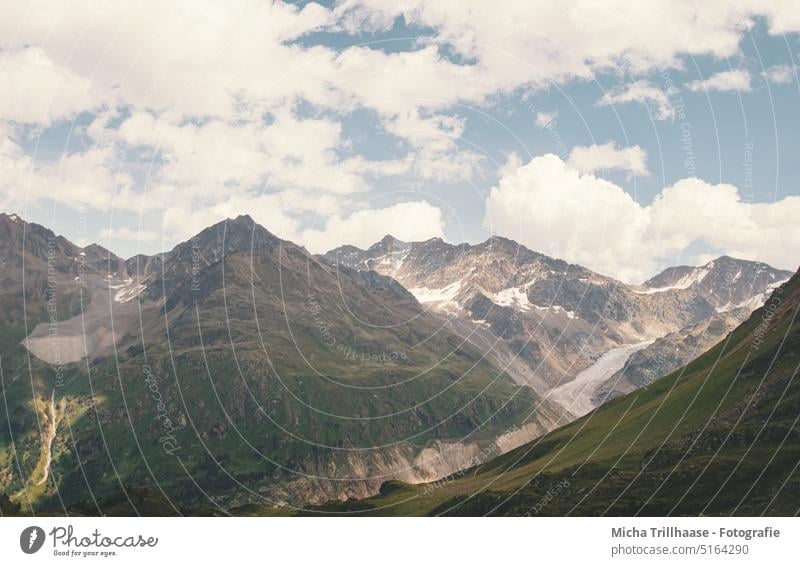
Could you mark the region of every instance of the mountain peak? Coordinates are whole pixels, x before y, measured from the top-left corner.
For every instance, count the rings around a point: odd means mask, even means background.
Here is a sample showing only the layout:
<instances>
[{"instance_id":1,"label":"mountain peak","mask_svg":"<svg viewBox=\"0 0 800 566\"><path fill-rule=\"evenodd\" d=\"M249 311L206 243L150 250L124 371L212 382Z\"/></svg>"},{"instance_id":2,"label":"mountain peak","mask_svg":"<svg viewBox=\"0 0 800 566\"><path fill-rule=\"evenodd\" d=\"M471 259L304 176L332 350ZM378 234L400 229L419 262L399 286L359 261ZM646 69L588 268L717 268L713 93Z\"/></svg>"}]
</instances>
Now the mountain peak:
<instances>
[{"instance_id":1,"label":"mountain peak","mask_svg":"<svg viewBox=\"0 0 800 566\"><path fill-rule=\"evenodd\" d=\"M86 258L87 256L87 261L102 261L117 262L121 260L118 256L106 248L96 243L92 243L84 247L80 248Z\"/></svg>"},{"instance_id":2,"label":"mountain peak","mask_svg":"<svg viewBox=\"0 0 800 566\"><path fill-rule=\"evenodd\" d=\"M183 256L187 254L199 255L203 257L207 263L218 261L226 254L238 252L253 252L271 250L282 242L279 238L257 223L247 213L236 217L222 220L206 228L189 239L177 245L169 254Z\"/></svg>"},{"instance_id":3,"label":"mountain peak","mask_svg":"<svg viewBox=\"0 0 800 566\"><path fill-rule=\"evenodd\" d=\"M658 293L666 291L691 289L700 294L719 312L725 312L742 307L753 308L764 302L778 285L792 276L792 272L776 269L762 262L739 259L724 255L700 266L676 266L668 268L642 284L647 293Z\"/></svg>"},{"instance_id":4,"label":"mountain peak","mask_svg":"<svg viewBox=\"0 0 800 566\"><path fill-rule=\"evenodd\" d=\"M478 246L496 249L509 249L526 250L528 249L517 242L508 238L498 235L492 235Z\"/></svg>"},{"instance_id":5,"label":"mountain peak","mask_svg":"<svg viewBox=\"0 0 800 566\"><path fill-rule=\"evenodd\" d=\"M275 236L264 227L256 222L249 214L243 214L232 218L227 218L216 223L203 230L194 237L196 238L207 233L225 233L226 239L235 237L241 234L257 238L260 236L267 236L271 239L278 240L277 236Z\"/></svg>"},{"instance_id":6,"label":"mountain peak","mask_svg":"<svg viewBox=\"0 0 800 566\"><path fill-rule=\"evenodd\" d=\"M483 243L507 242L513 243L517 243L510 239L500 235L493 234Z\"/></svg>"},{"instance_id":7,"label":"mountain peak","mask_svg":"<svg viewBox=\"0 0 800 566\"><path fill-rule=\"evenodd\" d=\"M257 224L249 214L241 214L233 218L227 218L224 222L233 223L245 223L249 225Z\"/></svg>"},{"instance_id":8,"label":"mountain peak","mask_svg":"<svg viewBox=\"0 0 800 566\"><path fill-rule=\"evenodd\" d=\"M0 213L0 219L7 222L18 223L25 223L25 220L20 217L14 213Z\"/></svg>"},{"instance_id":9,"label":"mountain peak","mask_svg":"<svg viewBox=\"0 0 800 566\"><path fill-rule=\"evenodd\" d=\"M387 234L378 242L369 247L367 251L386 253L390 253L399 249L404 249L410 245L400 240L389 234Z\"/></svg>"}]
</instances>

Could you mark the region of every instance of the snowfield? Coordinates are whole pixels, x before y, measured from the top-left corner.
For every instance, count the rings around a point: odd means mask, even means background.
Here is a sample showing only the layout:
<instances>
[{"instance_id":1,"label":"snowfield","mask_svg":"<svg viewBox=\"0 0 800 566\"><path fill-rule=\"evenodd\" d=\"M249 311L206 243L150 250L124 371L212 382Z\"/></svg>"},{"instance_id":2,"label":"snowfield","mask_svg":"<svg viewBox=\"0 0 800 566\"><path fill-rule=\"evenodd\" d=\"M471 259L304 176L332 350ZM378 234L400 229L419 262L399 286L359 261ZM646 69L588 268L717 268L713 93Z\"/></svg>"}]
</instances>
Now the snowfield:
<instances>
[{"instance_id":1,"label":"snowfield","mask_svg":"<svg viewBox=\"0 0 800 566\"><path fill-rule=\"evenodd\" d=\"M560 404L577 418L586 414L596 408L592 400L599 387L623 367L631 355L653 343L654 339L612 349L606 352L592 365L582 371L571 381L553 389L547 394L547 398Z\"/></svg>"}]
</instances>

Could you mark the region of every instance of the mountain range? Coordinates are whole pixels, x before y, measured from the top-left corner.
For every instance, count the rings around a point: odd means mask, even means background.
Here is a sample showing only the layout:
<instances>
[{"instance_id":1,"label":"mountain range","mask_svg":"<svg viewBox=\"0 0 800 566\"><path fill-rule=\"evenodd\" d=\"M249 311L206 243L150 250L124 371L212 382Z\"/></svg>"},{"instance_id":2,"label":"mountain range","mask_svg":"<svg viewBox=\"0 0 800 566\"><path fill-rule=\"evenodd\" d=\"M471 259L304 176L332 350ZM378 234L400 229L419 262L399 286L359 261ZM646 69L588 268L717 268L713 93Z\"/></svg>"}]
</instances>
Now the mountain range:
<instances>
[{"instance_id":1,"label":"mountain range","mask_svg":"<svg viewBox=\"0 0 800 566\"><path fill-rule=\"evenodd\" d=\"M790 277L792 272L778 270L759 262L745 261L723 256L700 267L671 267L639 286L628 285L585 268L539 254L505 238L493 237L479 245L451 245L437 238L410 244L388 236L364 251L349 245L331 251L324 256L335 265L372 271L395 278L446 325L484 351L519 382L560 403L564 409L579 417L609 397L648 383L691 360L724 337L733 328L729 322L739 322L764 302L771 291ZM635 353L640 370L622 366ZM671 343L668 356L663 355L666 341ZM643 365L654 369L651 373L641 371Z\"/></svg>"},{"instance_id":2,"label":"mountain range","mask_svg":"<svg viewBox=\"0 0 800 566\"><path fill-rule=\"evenodd\" d=\"M98 247L78 248L43 227L5 216L0 221L8 232L6 261L17 269L3 280L3 305L19 307L2 325L3 420L10 423L0 436L0 490L32 506L65 506L140 485L167 493L178 501L204 500L208 492L227 505L250 500L288 505L373 494L386 479L431 480L461 468L500 439L510 448L553 428L559 421L558 409L485 360L480 351L443 327L395 280L374 273L335 268L292 243L281 240L245 216L216 224L162 255L124 260Z\"/></svg>"},{"instance_id":3,"label":"mountain range","mask_svg":"<svg viewBox=\"0 0 800 566\"><path fill-rule=\"evenodd\" d=\"M645 386L719 342L792 274L762 264L723 257L700 267L672 267L640 286L627 285L496 236L478 245L452 245L438 239L408 244L388 236L365 251L348 245L320 256L279 238L246 216L219 222L165 253L122 259L99 245L79 246L17 216L0 214L0 374L4 398L0 442L0 491L23 508L104 512L107 500L133 504L140 489L160 494L168 509L203 502L212 513L251 503L272 509L369 497L397 479L407 486L432 482L508 453L612 399Z\"/></svg>"},{"instance_id":4,"label":"mountain range","mask_svg":"<svg viewBox=\"0 0 800 566\"><path fill-rule=\"evenodd\" d=\"M773 291L765 305L757 309L725 339L687 365L645 387L611 401L587 415L536 440L488 462L429 484L418 485L390 482L384 485L379 496L365 500L316 508L314 512L391 515L657 516L688 515L796 516L800 510L797 494L800 487L800 380L800 272Z\"/></svg>"}]
</instances>

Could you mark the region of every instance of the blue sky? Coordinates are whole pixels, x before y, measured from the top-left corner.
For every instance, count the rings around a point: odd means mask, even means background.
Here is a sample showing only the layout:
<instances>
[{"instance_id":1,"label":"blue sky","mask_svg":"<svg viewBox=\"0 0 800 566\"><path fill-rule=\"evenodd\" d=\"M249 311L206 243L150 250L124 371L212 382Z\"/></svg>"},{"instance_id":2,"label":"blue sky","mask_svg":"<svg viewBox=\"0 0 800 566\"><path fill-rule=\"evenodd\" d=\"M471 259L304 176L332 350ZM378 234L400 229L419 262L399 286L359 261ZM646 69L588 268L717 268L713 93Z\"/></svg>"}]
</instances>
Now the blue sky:
<instances>
[{"instance_id":1,"label":"blue sky","mask_svg":"<svg viewBox=\"0 0 800 566\"><path fill-rule=\"evenodd\" d=\"M800 9L791 3L725 2L626 3L353 1L292 4L243 0L223 5L202 2L106 7L77 2L60 12L35 4L27 11L10 2L0 32L0 208L51 227L81 244L97 241L124 256L163 251L214 221L246 212L278 235L320 252L345 243L367 246L388 232L413 241L441 235L451 242L479 242L494 233L509 236L532 248L629 281L639 281L672 263L700 263L724 253L795 269L800 250L800 189L797 168L800 93L796 68L800 45Z\"/></svg>"}]
</instances>

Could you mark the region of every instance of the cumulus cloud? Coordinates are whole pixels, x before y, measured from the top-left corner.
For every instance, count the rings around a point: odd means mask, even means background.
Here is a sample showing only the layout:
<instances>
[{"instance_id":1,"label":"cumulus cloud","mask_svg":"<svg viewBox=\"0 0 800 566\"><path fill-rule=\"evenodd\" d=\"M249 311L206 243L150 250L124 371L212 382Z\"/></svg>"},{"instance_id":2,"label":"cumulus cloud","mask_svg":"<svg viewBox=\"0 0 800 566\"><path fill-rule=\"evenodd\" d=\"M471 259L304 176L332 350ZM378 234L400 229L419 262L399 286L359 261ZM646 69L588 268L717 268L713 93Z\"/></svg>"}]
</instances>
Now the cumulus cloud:
<instances>
[{"instance_id":1,"label":"cumulus cloud","mask_svg":"<svg viewBox=\"0 0 800 566\"><path fill-rule=\"evenodd\" d=\"M233 119L295 97L302 91L309 100L325 98L327 76L323 72L333 53L323 49L315 52L291 45L291 41L323 26L331 13L318 4L312 2L301 9L289 3L236 0L223 5L212 1L180 2L165 4L150 0L135 4L105 3L78 0L65 10L55 10L47 0L34 0L23 5L15 2L3 2L3 17L0 23L0 58L35 56L38 66L25 65L32 74L30 83L40 89L39 96L47 98L62 90L61 79L68 78L70 102L90 83L92 88L114 88L117 104L162 111L168 109L178 116L210 116ZM292 73L292 67L308 65L315 59L320 63L320 72ZM82 110L91 109L95 100L88 96ZM35 46L33 54L24 46Z\"/></svg>"},{"instance_id":2,"label":"cumulus cloud","mask_svg":"<svg viewBox=\"0 0 800 566\"><path fill-rule=\"evenodd\" d=\"M50 58L45 50L39 47L24 47L8 52L0 52L0 117L20 123L32 123L48 126L60 120L71 118L80 112L91 111L109 103L113 96L113 88L103 86L86 77L77 74L68 68L57 64Z\"/></svg>"},{"instance_id":3,"label":"cumulus cloud","mask_svg":"<svg viewBox=\"0 0 800 566\"><path fill-rule=\"evenodd\" d=\"M30 204L46 198L75 209L90 208L108 210L113 204L126 208L134 205L140 200L133 190L133 182L129 174L115 171L116 154L109 146L91 147L83 151L64 154L56 161L37 161L27 154L21 144L18 132L7 124L0 123L0 206L7 210L25 210Z\"/></svg>"},{"instance_id":4,"label":"cumulus cloud","mask_svg":"<svg viewBox=\"0 0 800 566\"><path fill-rule=\"evenodd\" d=\"M482 104L491 96L524 86L545 87L609 70L645 73L659 68L682 68L684 56L710 55L719 58L736 54L743 32L751 27L757 16L766 16L771 34L800 30L798 11L792 2L707 2L701 6L691 0L597 3L566 6L556 0L540 2L505 2L488 9L482 0L443 1L405 0L344 0L329 10L317 3L263 2L256 0L237 0L223 4L209 1L159 3L155 0L121 6L78 0L66 11L53 10L47 0L37 0L23 4L8 2L0 26L0 48L5 58L23 56L32 45L49 70L38 72L40 93L53 93L52 85L76 83L69 91L114 90L114 103L159 112L168 110L178 117L208 116L226 120L253 119L272 109L301 99L315 105L346 112L359 105L374 109L388 119L417 109L438 110L459 102ZM358 32L390 28L400 15L412 27L434 29L434 38L421 37L414 49L392 53L362 45L341 49L300 44L296 40L318 30ZM460 65L440 54L443 43L470 62ZM94 107L98 97L88 96L82 109Z\"/></svg>"},{"instance_id":5,"label":"cumulus cloud","mask_svg":"<svg viewBox=\"0 0 800 566\"><path fill-rule=\"evenodd\" d=\"M720 58L735 55L743 32L761 15L767 18L772 34L798 29L793 3L767 6L757 2L711 2L699 6L693 1L582 4L566 7L556 0L541 2L507 2L487 9L482 0L428 2L421 0L346 0L329 9L312 2L300 8L292 3L243 0L221 4L215 2L161 3L151 0L123 7L78 0L68 11L53 10L45 0L24 4L9 2L0 25L0 46L6 58L21 55L26 46L34 46L51 70L39 73L38 93L52 93L52 86L75 83L69 91L114 90L114 103L158 112L169 110L178 118L203 116L229 120L251 119L300 99L319 106L346 112L360 105L373 109L387 120L418 109L439 110L460 102L481 104L497 93L509 92L522 86L545 87L578 78L589 79L598 71L621 70L642 74L658 68L682 67L681 56L710 55ZM320 29L358 33L375 29L389 29L400 15L410 26L434 30L435 38L422 38L413 50L390 53L364 45L342 49L298 44L295 40ZM443 43L471 62L459 65L439 54ZM98 96L87 96L83 109L95 107Z\"/></svg>"},{"instance_id":6,"label":"cumulus cloud","mask_svg":"<svg viewBox=\"0 0 800 566\"><path fill-rule=\"evenodd\" d=\"M121 9L79 0L63 15L41 3L28 6L8 5L0 26L0 120L47 126L87 111L98 115L86 130L96 147L87 152L67 154L66 166L94 155L93 167L79 184L96 194L62 201L75 206L130 206L139 211L160 205L165 212L165 224L173 229L183 215L188 226L196 225L182 214L171 220L169 208L171 201L192 209L205 208L215 218L217 208L243 197L252 198L257 187L296 192L295 202L305 203L306 212L333 193L346 200L356 193L369 191L374 178L412 173L425 180L446 181L469 179L480 167L482 156L459 146L464 120L437 112L462 97L480 99L494 89L464 67L443 60L434 46L394 54L364 47L343 49L301 45L293 41L330 23L331 11L311 2L300 8L288 3L242 0L222 6L216 2L162 5L152 1ZM351 152L342 134L342 117L358 107L373 110L385 131L405 141L405 149L391 159L376 161ZM103 171L100 161L128 167L131 154L143 157L148 195L159 197L140 201L114 198L113 167ZM36 182L54 163L21 161L16 168L37 168ZM31 202L51 195L37 190L26 193ZM75 29L83 30L77 42Z\"/></svg>"},{"instance_id":7,"label":"cumulus cloud","mask_svg":"<svg viewBox=\"0 0 800 566\"><path fill-rule=\"evenodd\" d=\"M411 145L412 152L407 159L419 176L424 179L455 180L469 179L480 168L484 157L473 151L460 149L458 144L464 131L465 125L464 120L451 116L434 115L424 116L413 110L385 120L386 131L405 140Z\"/></svg>"},{"instance_id":8,"label":"cumulus cloud","mask_svg":"<svg viewBox=\"0 0 800 566\"><path fill-rule=\"evenodd\" d=\"M765 6L756 0L732 3L723 1L698 4L692 0L624 2L587 2L567 5L557 0L503 2L487 7L484 0L439 1L417 0L345 0L337 4L335 25L353 32L391 28L396 18L402 16L410 25L435 29L437 42L447 43L460 54L477 60L483 81L507 87L518 81L543 85L577 77L590 78L593 71L624 68L636 74L660 68L681 66L680 55L711 55L719 58L731 56L737 52L741 34L752 26L755 17L762 15L768 19L770 32L776 34L800 27L797 7L788 2Z\"/></svg>"},{"instance_id":9,"label":"cumulus cloud","mask_svg":"<svg viewBox=\"0 0 800 566\"><path fill-rule=\"evenodd\" d=\"M762 72L762 76L771 83L777 85L782 85L789 84L797 80L797 67L790 65L775 65L766 69Z\"/></svg>"},{"instance_id":10,"label":"cumulus cloud","mask_svg":"<svg viewBox=\"0 0 800 566\"><path fill-rule=\"evenodd\" d=\"M656 120L674 119L676 112L670 100L671 90L665 90L658 87L645 80L639 80L622 87L606 93L597 103L598 106L612 106L616 104L623 104L633 102L641 103L647 106L650 114Z\"/></svg>"},{"instance_id":11,"label":"cumulus cloud","mask_svg":"<svg viewBox=\"0 0 800 566\"><path fill-rule=\"evenodd\" d=\"M744 202L735 186L724 184L713 185L698 179L684 179L664 189L651 204L644 206L636 202L620 187L606 180L573 170L557 156L548 153L522 165L515 157L487 198L484 224L492 231L506 235L533 249L543 251L629 282L640 282L678 257L691 263L700 259L690 254L690 245L741 258L762 261L782 268L796 269L800 250L800 225L796 222L800 209L800 197L791 196L774 203L753 204Z\"/></svg>"},{"instance_id":12,"label":"cumulus cloud","mask_svg":"<svg viewBox=\"0 0 800 566\"><path fill-rule=\"evenodd\" d=\"M687 85L689 89L694 92L703 91L749 91L751 88L751 74L745 69L738 69L715 73L706 79L693 81Z\"/></svg>"},{"instance_id":13,"label":"cumulus cloud","mask_svg":"<svg viewBox=\"0 0 800 566\"><path fill-rule=\"evenodd\" d=\"M800 30L796 2L697 2L693 0L564 4L556 0L499 3L488 9L482 0L428 2L421 0L342 0L329 9L313 2L302 4L248 0L118 4L75 0L68 10L54 10L47 0L4 3L0 27L0 121L48 127L86 112L100 114L86 132L96 145L67 154L62 161L34 162L26 151L0 164L7 176L0 181L16 195L2 195L3 202L55 198L74 205L163 211L164 226L177 234L244 202L288 207L284 213L260 212L287 233L302 234L295 220L319 204L339 221L355 208L354 196L373 190L375 178L405 174L436 182L461 180L482 170L483 158L463 145L464 120L455 115L465 107L489 107L498 97L524 89L531 92L613 71L639 77L658 69L682 68L687 57L702 55L720 58L736 55L743 34L763 15L772 34ZM385 162L348 153L341 123L356 109L367 109L384 131L401 139L404 150ZM350 33L389 29L401 15L411 28L426 30L409 50L387 50L362 44L340 48L300 40L319 30ZM638 79L623 89L611 91L599 104L638 102L652 106L655 119L674 118L668 91ZM145 169L145 186L137 186L128 165ZM549 117L544 114L535 118L540 126ZM131 155L145 158L131 165Z\"/></svg>"},{"instance_id":14,"label":"cumulus cloud","mask_svg":"<svg viewBox=\"0 0 800 566\"><path fill-rule=\"evenodd\" d=\"M340 158L337 153L343 146L340 122L323 119L299 119L289 112L278 112L270 124L255 122L236 124L214 119L199 123L179 123L166 116L139 112L124 120L118 128L102 133L103 140L115 139L129 146L143 146L155 150L164 162L156 173L158 181L202 189L205 199L212 196L227 197L235 187L249 188L264 183L284 189L293 188L343 194L366 190L364 174L380 172L380 166L387 163L370 163L362 158ZM390 163L384 172L393 173Z\"/></svg>"},{"instance_id":15,"label":"cumulus cloud","mask_svg":"<svg viewBox=\"0 0 800 566\"><path fill-rule=\"evenodd\" d=\"M637 176L650 176L647 164L647 152L638 145L624 148L618 147L615 142L611 141L601 145L583 146L577 146L572 149L567 160L570 167L582 173L594 173L605 170L621 170Z\"/></svg>"}]
</instances>

